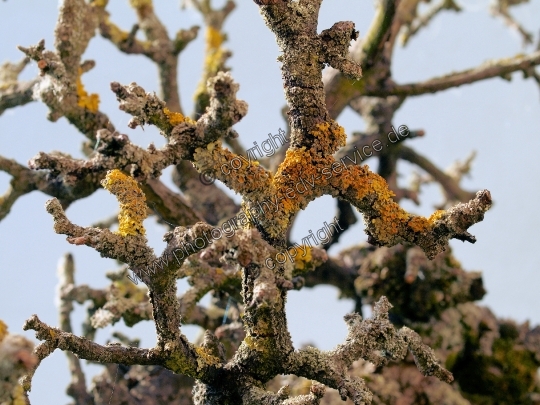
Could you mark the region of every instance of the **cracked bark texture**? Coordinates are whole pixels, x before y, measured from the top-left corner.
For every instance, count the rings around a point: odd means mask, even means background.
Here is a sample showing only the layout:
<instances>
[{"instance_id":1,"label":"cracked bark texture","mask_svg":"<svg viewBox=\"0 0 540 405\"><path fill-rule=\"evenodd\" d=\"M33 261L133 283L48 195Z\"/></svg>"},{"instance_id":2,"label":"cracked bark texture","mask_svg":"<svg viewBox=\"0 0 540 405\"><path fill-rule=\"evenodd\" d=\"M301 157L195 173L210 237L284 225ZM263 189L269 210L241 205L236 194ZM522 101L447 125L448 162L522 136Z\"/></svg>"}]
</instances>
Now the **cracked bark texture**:
<instances>
[{"instance_id":1,"label":"cracked bark texture","mask_svg":"<svg viewBox=\"0 0 540 405\"><path fill-rule=\"evenodd\" d=\"M269 161L255 162L233 126L249 113L247 103L236 98L239 87L225 63L233 54L225 48L224 22L237 5L229 0L219 10L208 0L186 1L202 15L206 30L205 60L192 115L183 112L178 83L179 55L199 33L199 27L180 29L172 39L150 0L129 0L138 20L128 33L117 26L107 8L108 0L62 0L55 32L54 50L46 49L44 41L19 49L27 56L20 62L0 65L0 112L37 100L47 105L52 122L64 117L87 139L85 159L75 159L63 152L40 152L25 165L0 156L0 169L13 177L8 190L0 199L0 219L4 218L19 197L36 189L53 197L46 205L56 233L65 235L69 245L86 246L125 265L107 275L111 283L102 289L76 284L74 258L68 253L58 265L59 326L50 326L32 314L23 329L34 330L41 343L32 350L30 342L7 334L0 320L0 371L3 377L2 405L29 403L27 395L39 365L57 348L66 352L72 378L67 391L77 404L192 404L198 405L257 404L412 404L540 404L537 370L540 365L540 329L498 319L487 309L473 303L485 294L480 272L465 272L448 247L449 238L475 243L467 228L482 220L492 202L489 190L463 191L459 182L471 169L472 157L444 171L405 144L406 140L426 135L422 129L411 130L409 136L372 155L380 161L377 174L349 157L384 138L392 128L395 113L408 97L439 91L520 71L539 82L540 50L417 83L399 84L391 76L392 53L399 36L404 44L440 12L460 10L455 1L441 1L420 16L417 0L379 0L369 32L361 39L352 22L343 20L317 33L321 0L253 0L278 43L290 141ZM99 109L99 95L86 92L81 77L98 62L81 59L97 31L123 53L144 55L157 65L160 96L134 83L110 83L121 110L131 116L128 127L155 125L166 140L164 147L141 147L116 130L106 114ZM337 286L342 297L355 299L355 311L344 318L349 331L345 341L329 352L311 346L295 348L289 335L285 306L288 291L323 284ZM289 233L298 212L323 195L336 196L340 229L321 246L313 246L309 237L288 247ZM116 196L119 203L119 216L87 228L72 223L65 211L72 202L87 197L102 186ZM151 348L140 348L137 340L117 333L105 346L93 342L100 328L122 321L129 327L146 320L154 323L158 342ZM419 203L421 184L438 182L445 198L438 211L426 218L405 212L398 204L404 198ZM326 252L356 220L353 207L362 214L371 245L351 247L330 258ZM153 211L169 229L163 237L166 247L159 255L148 245L142 220ZM367 123L365 131L348 137L336 120L347 105ZM397 187L397 163L401 158L424 171L409 188ZM529 41L530 35L513 18L508 10L515 2L497 2L492 11ZM72 333L73 302L88 304L82 337ZM87 387L81 358L104 365L104 371ZM240 207L215 184L201 186L201 175L209 175L243 197ZM36 61L41 75L25 84L17 78L30 59ZM190 342L181 330L188 323L206 330L196 342ZM167 167L173 166L174 191L158 179ZM289 191L306 178L311 187L299 196ZM281 254L291 258L270 269L267 260ZM178 295L176 282L186 278L191 288ZM363 320L360 308L371 304L373 317ZM239 168L226 174L222 166L239 161ZM210 291L213 300L206 308L198 302ZM261 203L276 209L258 212ZM118 221L119 231L108 229Z\"/></svg>"}]
</instances>

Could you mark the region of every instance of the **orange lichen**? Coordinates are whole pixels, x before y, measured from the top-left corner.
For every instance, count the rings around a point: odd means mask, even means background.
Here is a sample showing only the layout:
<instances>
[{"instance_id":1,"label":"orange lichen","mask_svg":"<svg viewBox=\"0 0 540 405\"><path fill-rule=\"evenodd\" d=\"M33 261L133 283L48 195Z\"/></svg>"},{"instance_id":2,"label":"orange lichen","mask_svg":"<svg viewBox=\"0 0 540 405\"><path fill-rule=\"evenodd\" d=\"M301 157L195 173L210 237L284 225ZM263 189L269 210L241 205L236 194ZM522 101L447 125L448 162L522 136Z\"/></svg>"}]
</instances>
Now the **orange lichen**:
<instances>
[{"instance_id":1,"label":"orange lichen","mask_svg":"<svg viewBox=\"0 0 540 405\"><path fill-rule=\"evenodd\" d=\"M373 194L376 199L372 207L379 215L379 217L371 220L377 231L377 238L382 242L388 242L398 234L399 227L409 219L410 215L404 210L393 200L394 194L389 188L384 178L370 171L367 177L368 185L367 194Z\"/></svg>"},{"instance_id":2,"label":"orange lichen","mask_svg":"<svg viewBox=\"0 0 540 405\"><path fill-rule=\"evenodd\" d=\"M289 225L290 218L299 210L305 208L309 202L331 188L340 194L349 196L364 214L368 221L369 232L382 244L391 245L399 242L402 234L408 229L418 233L431 229L434 223L445 215L445 211L437 211L428 218L415 217L403 209L393 198L395 196L383 177L370 171L367 165L360 166L354 165L346 166L343 162L335 161L332 156L324 157L314 147L309 150L304 147L298 149L288 150L285 158L272 180L272 184L283 210L271 219L272 225L266 230L274 238ZM344 143L346 138L342 128L338 124L325 123L317 125L312 133L324 148L329 148L334 142L336 145ZM305 184L307 179L309 186L302 192L298 192L296 186L301 183Z\"/></svg>"},{"instance_id":3,"label":"orange lichen","mask_svg":"<svg viewBox=\"0 0 540 405\"><path fill-rule=\"evenodd\" d=\"M278 169L274 178L274 185L278 190L293 186L302 179L309 180L313 185L313 181L319 185L328 182L328 177L322 180L321 169L326 168L331 172L332 164L336 161L330 156L325 158L320 156L320 153L310 150L306 150L306 146L299 149L287 150L285 159ZM334 136L337 141L339 137L339 145L343 145L346 138L342 127L334 123L325 123L316 125L317 129L311 132L314 136L322 141L330 136ZM332 173L330 177L336 177ZM315 188L314 184L311 188Z\"/></svg>"},{"instance_id":4,"label":"orange lichen","mask_svg":"<svg viewBox=\"0 0 540 405\"><path fill-rule=\"evenodd\" d=\"M430 229L433 225L433 223L439 219L441 219L445 212L444 210L437 210L429 218L419 217L414 217L409 221L408 225L413 231L421 233L426 231Z\"/></svg>"},{"instance_id":5,"label":"orange lichen","mask_svg":"<svg viewBox=\"0 0 540 405\"><path fill-rule=\"evenodd\" d=\"M277 191L277 195L279 199L283 198L282 203L284 206L286 213L296 213L313 193L314 188L322 184L321 180L321 176L317 169L318 166L324 166L327 159L314 155L304 147L299 149L287 150L285 159L278 169L272 180L274 187ZM306 190L300 194L296 186L300 184L304 184Z\"/></svg>"},{"instance_id":6,"label":"orange lichen","mask_svg":"<svg viewBox=\"0 0 540 405\"><path fill-rule=\"evenodd\" d=\"M1 320L0 321L0 343L8 333L8 328L6 324Z\"/></svg>"},{"instance_id":7,"label":"orange lichen","mask_svg":"<svg viewBox=\"0 0 540 405\"><path fill-rule=\"evenodd\" d=\"M331 121L318 124L315 127L310 133L317 139L314 145L317 151L325 151L327 154L336 152L338 148L344 146L346 142L346 134L343 127L342 127L333 120L329 120Z\"/></svg>"},{"instance_id":8,"label":"orange lichen","mask_svg":"<svg viewBox=\"0 0 540 405\"><path fill-rule=\"evenodd\" d=\"M77 104L81 107L85 108L92 112L97 112L99 105L99 94L89 94L87 93L81 80L82 70L83 69L79 68L77 77L76 81L78 100Z\"/></svg>"},{"instance_id":9,"label":"orange lichen","mask_svg":"<svg viewBox=\"0 0 540 405\"><path fill-rule=\"evenodd\" d=\"M332 157L323 158L302 146L300 149L291 149L287 150L285 159L280 165L276 173L271 179L272 188L276 191L276 198L280 201L281 209L278 215L273 218L273 222L277 223L277 228L267 230L272 236L277 235L289 226L290 218L301 209L304 209L310 201L322 194L321 187L327 184L327 180L324 179L320 172L320 168L329 166L333 161Z\"/></svg>"},{"instance_id":10,"label":"orange lichen","mask_svg":"<svg viewBox=\"0 0 540 405\"><path fill-rule=\"evenodd\" d=\"M163 108L163 112L167 117L168 120L171 125L175 126L181 123L195 124L196 122L192 119L177 112L172 112L167 108Z\"/></svg>"},{"instance_id":11,"label":"orange lichen","mask_svg":"<svg viewBox=\"0 0 540 405\"><path fill-rule=\"evenodd\" d=\"M302 245L303 246L297 247L295 248L296 252L296 255L294 259L295 261L295 269L298 270L303 270L307 268L312 259L311 247ZM303 252L302 256L299 252Z\"/></svg>"},{"instance_id":12,"label":"orange lichen","mask_svg":"<svg viewBox=\"0 0 540 405\"><path fill-rule=\"evenodd\" d=\"M108 172L105 178L101 183L104 188L116 196L120 204L120 212L118 216L119 220L119 229L117 233L123 236L132 235L145 235L145 230L143 224L144 219L147 217L147 212L146 199L144 194L134 179L126 175L119 170L116 169Z\"/></svg>"},{"instance_id":13,"label":"orange lichen","mask_svg":"<svg viewBox=\"0 0 540 405\"><path fill-rule=\"evenodd\" d=\"M265 231L270 237L277 238L289 226L291 218L301 209L305 208L311 201L325 193L345 196L363 212L368 223L369 232L380 244L389 245L399 243L406 232L422 233L432 228L435 222L444 217L446 211L437 211L428 218L416 217L404 210L393 198L395 196L383 177L370 171L368 166L349 165L335 160L332 156L313 148L309 149L305 147L287 150L285 158L273 177L255 163L236 155L221 147L221 142L217 141L204 148L196 148L194 155L194 162L199 171L214 169L217 178L227 182L231 188L249 198L242 203L242 210L246 218L253 216L250 210L265 204L268 200L280 205L280 211L262 210L262 217L256 217L257 221L265 223ZM346 138L343 128L333 121L319 124L312 133L319 145L324 145L324 149L343 144ZM298 269L305 268L311 259L297 258L295 265ZM248 228L253 226L251 221L245 220L241 225Z\"/></svg>"},{"instance_id":14,"label":"orange lichen","mask_svg":"<svg viewBox=\"0 0 540 405\"><path fill-rule=\"evenodd\" d=\"M408 226L414 231L420 233L426 231L429 227L429 222L426 218L422 217L414 217L409 221Z\"/></svg>"},{"instance_id":15,"label":"orange lichen","mask_svg":"<svg viewBox=\"0 0 540 405\"><path fill-rule=\"evenodd\" d=\"M410 228L419 233L431 225L427 219L420 217L416 217L411 220L412 216L399 206L393 199L395 195L389 188L384 178L377 174L370 171L368 165L363 166L350 166L346 168L342 168L341 172L332 176L329 181L334 188L342 190L343 193L353 195L355 201L369 201L369 217L371 217L370 224L371 231L380 243L389 244L394 243L398 240L395 239L409 221ZM433 218L439 218L437 213ZM431 222L436 219L430 219Z\"/></svg>"},{"instance_id":16,"label":"orange lichen","mask_svg":"<svg viewBox=\"0 0 540 405\"><path fill-rule=\"evenodd\" d=\"M407 226L416 233L422 233L431 229L435 221L441 219L446 211L437 211L428 218L417 216L413 216L406 211L397 203L392 199L395 195L389 188L384 178L370 171L367 166L351 166L339 176L335 176L335 180L330 179L332 185L345 191L350 187L355 191L355 200L372 201L369 206L374 212L370 213L371 221L371 231L380 243L385 244L389 244L396 243L399 239L399 233L405 230Z\"/></svg>"}]
</instances>

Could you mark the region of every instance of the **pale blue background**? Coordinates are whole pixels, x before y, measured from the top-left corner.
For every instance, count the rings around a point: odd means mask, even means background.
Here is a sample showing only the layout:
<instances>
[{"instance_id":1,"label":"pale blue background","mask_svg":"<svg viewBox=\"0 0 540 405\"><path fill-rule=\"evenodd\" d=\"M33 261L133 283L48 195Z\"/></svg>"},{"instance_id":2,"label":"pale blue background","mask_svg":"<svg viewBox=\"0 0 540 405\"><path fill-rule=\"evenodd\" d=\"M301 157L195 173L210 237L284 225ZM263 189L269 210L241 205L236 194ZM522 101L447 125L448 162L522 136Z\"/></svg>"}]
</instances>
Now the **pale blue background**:
<instances>
[{"instance_id":1,"label":"pale blue background","mask_svg":"<svg viewBox=\"0 0 540 405\"><path fill-rule=\"evenodd\" d=\"M429 157L443 169L457 159L464 159L473 149L478 151L471 177L462 183L467 190L489 189L495 201L485 220L470 230L479 239L475 245L452 242L456 256L467 270L483 270L485 284L489 293L483 301L500 316L539 324L538 298L540 250L538 246L540 147L540 89L517 72L510 83L499 78L443 92L409 99L396 116L394 124L427 131L426 137L410 141L409 145ZM87 247L68 245L64 236L53 233L51 218L43 208L48 196L35 191L18 200L7 218L0 222L0 318L8 323L10 330L33 338L33 333L22 331L22 323L35 312L48 324L57 325L58 317L54 301L57 260L68 250L74 254L77 268L76 281L96 287L106 286L105 272L116 268L115 263ZM520 37L487 13L488 1L470 0L462 14L448 12L439 16L404 49L397 50L393 65L394 77L401 83L421 80L478 65L487 59L509 57L523 51ZM275 41L259 15L257 6L251 1L238 0L238 8L224 25L230 37L227 45L235 53L229 62L234 79L241 85L238 97L249 102L249 114L235 127L246 146L285 126L280 111L284 101ZM121 54L108 42L98 36L91 43L84 57L96 60L97 66L82 78L87 90L101 95L100 108L109 115L118 129L144 147L153 141L160 147L164 142L154 129L132 131L126 125L130 117L120 111L109 86L110 81L136 82L149 91L158 90L156 68L146 57ZM36 102L7 112L0 117L0 154L24 163L40 151L61 150L82 158L79 150L83 137L63 119L54 124L46 120L47 107ZM352 301L337 301L337 290L329 286L290 293L287 307L290 330L296 345L309 341L327 350L343 340L346 330L342 317L353 308ZM15 45L32 46L45 37L47 47L51 49L58 4L51 0L9 0L0 4L0 60L18 61L22 56ZM33 405L66 403L70 399L63 393L69 381L66 357L58 350L38 368L30 398ZM353 20L362 37L368 28L373 12L373 1L327 0L323 3L319 31L341 20ZM202 34L181 54L180 73L182 103L186 113L191 111L193 93L198 83L203 59L204 39ZM87 226L116 212L117 203L112 195L100 190L89 198L76 202L66 212L74 223ZM293 231L293 237L301 238L333 218L336 205L328 198L320 198L301 213ZM194 10L180 11L177 1L156 0L156 11L172 32L203 22ZM142 338L142 346L151 347L156 341L151 323L143 323L130 330L120 323L96 334L102 344L116 328ZM517 7L512 11L522 23L538 37L540 0L533 0L531 4ZM113 20L128 30L136 20L125 0L113 0L109 8ZM442 197L437 186L429 186L423 194L423 205L419 208L410 203L403 203L404 207L417 213L430 214ZM149 218L145 223L151 244L159 252L164 247L161 237L165 229ZM330 253L366 239L361 220ZM363 122L347 109L338 119L348 133L363 129ZM79 306L73 317L75 332L79 333L84 310ZM0 194L6 190L10 177L0 172ZM410 166L400 162L403 183L408 181ZM37 70L35 64L24 70L23 79L35 76ZM183 329L191 339L199 332L195 326ZM86 366L88 378L101 368ZM162 177L170 185L170 170Z\"/></svg>"}]
</instances>

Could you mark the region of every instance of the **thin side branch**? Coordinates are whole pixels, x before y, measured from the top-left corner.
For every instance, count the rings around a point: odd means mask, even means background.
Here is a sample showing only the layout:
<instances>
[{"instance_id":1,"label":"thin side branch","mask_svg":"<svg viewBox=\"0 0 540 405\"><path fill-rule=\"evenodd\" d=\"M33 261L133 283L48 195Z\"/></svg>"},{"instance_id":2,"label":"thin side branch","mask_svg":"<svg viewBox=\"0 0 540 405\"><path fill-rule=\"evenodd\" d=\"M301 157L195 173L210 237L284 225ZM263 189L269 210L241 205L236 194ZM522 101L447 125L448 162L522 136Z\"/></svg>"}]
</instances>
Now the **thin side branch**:
<instances>
[{"instance_id":1,"label":"thin side branch","mask_svg":"<svg viewBox=\"0 0 540 405\"><path fill-rule=\"evenodd\" d=\"M497 77L507 78L512 73L518 71L526 71L540 64L540 50L529 55L525 56L520 55L513 58L508 58L490 61L486 62L478 67L447 75L436 78L420 83L407 84L401 85L396 84L380 89L370 89L366 91L366 95L381 97L386 97L390 95L409 96L413 96L436 92L487 79Z\"/></svg>"}]
</instances>

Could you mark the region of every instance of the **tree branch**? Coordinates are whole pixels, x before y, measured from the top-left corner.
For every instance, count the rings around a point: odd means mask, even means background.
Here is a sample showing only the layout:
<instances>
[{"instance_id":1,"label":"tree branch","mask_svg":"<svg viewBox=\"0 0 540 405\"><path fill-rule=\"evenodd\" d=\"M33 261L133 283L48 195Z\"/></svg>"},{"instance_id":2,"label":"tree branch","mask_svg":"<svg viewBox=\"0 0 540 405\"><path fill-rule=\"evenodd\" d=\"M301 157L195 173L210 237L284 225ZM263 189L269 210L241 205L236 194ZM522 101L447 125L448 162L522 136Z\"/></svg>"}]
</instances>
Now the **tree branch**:
<instances>
[{"instance_id":1,"label":"tree branch","mask_svg":"<svg viewBox=\"0 0 540 405\"><path fill-rule=\"evenodd\" d=\"M536 51L529 55L525 56L521 55L513 58L508 58L490 61L484 63L478 67L450 74L419 83L407 84L402 85L396 84L390 85L385 88L375 89L367 89L365 94L370 96L385 97L390 95L409 96L413 96L436 92L495 77L508 78L511 73L522 70L525 71L540 64L540 51Z\"/></svg>"}]
</instances>

